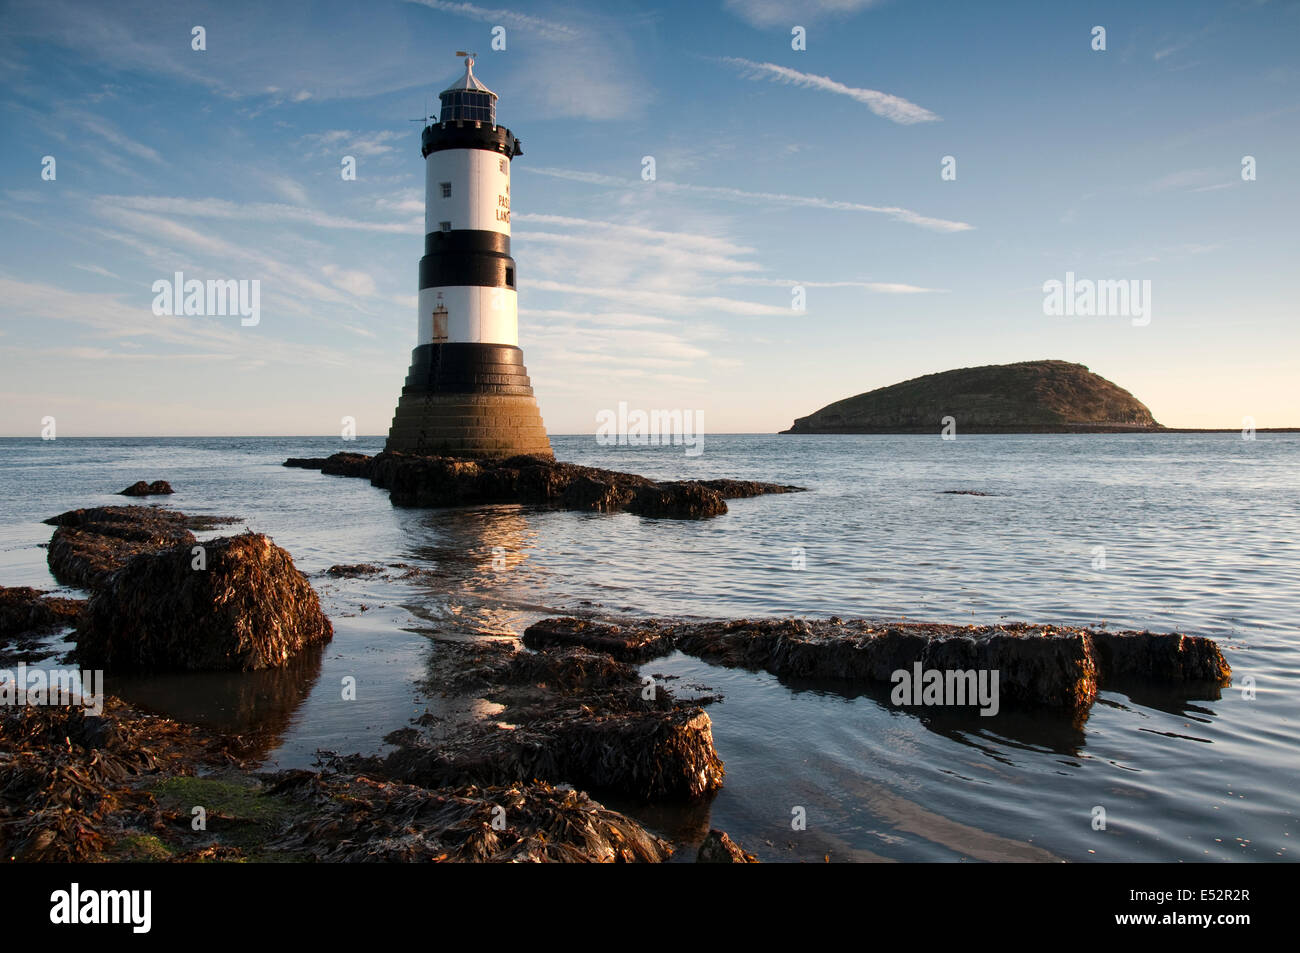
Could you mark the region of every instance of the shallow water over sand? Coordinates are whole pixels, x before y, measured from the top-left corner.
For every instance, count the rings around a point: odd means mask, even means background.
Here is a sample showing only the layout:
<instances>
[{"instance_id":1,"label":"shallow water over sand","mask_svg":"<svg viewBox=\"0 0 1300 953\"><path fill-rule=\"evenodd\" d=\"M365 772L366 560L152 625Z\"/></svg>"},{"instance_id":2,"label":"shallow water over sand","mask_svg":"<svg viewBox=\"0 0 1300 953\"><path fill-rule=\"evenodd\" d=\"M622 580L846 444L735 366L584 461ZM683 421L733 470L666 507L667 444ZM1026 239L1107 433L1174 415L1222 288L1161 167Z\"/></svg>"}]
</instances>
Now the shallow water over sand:
<instances>
[{"instance_id":1,"label":"shallow water over sand","mask_svg":"<svg viewBox=\"0 0 1300 953\"><path fill-rule=\"evenodd\" d=\"M1187 631L1219 639L1236 680L1217 700L1123 685L1103 693L1085 721L1007 711L993 718L898 711L883 692L832 684L785 683L769 674L720 669L679 654L647 663L645 672L675 676L674 690L706 689L725 697L709 709L727 783L710 803L687 808L647 808L604 797L662 832L690 840L717 825L764 859L1289 860L1300 796L1296 688L1300 654L1294 623L1300 577L1300 435L1261 434L1253 443L1228 435L963 436L952 442L921 436L712 436L698 458L674 448L600 448L591 437L554 437L560 459L668 478L724 476L801 484L809 493L731 501L728 515L701 523L503 507L436 511L398 510L366 482L280 467L285 457L380 449L381 439L269 438L0 441L0 584L58 588L45 570L41 519L74 507L127 502L111 494L138 479L168 479L179 492L156 501L187 512L236 515L286 548L316 586L336 628L335 641L283 673L108 680L107 689L169 714L263 736L270 765L309 766L318 751L382 751L384 735L446 702L421 695L415 684L439 638L509 637L544 615L573 612L728 617L790 614L985 623L1015 620ZM337 580L322 573L335 563L374 563L390 567L381 575ZM341 701L345 676L358 679L357 700ZM792 810L802 807L808 829L791 830ZM1253 701L1239 690L1247 674L1257 682ZM1106 808L1106 830L1092 829L1097 806Z\"/></svg>"}]
</instances>

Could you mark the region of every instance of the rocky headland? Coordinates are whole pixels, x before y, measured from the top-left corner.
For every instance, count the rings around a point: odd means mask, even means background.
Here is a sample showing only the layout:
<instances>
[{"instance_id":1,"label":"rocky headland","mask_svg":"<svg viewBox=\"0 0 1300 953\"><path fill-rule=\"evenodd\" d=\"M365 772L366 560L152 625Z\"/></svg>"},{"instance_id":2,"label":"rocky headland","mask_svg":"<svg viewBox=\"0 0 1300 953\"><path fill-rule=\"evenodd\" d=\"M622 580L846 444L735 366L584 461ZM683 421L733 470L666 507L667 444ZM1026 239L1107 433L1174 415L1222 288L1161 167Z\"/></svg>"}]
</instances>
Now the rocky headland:
<instances>
[{"instance_id":1,"label":"rocky headland","mask_svg":"<svg viewBox=\"0 0 1300 953\"><path fill-rule=\"evenodd\" d=\"M785 434L853 434L938 433L947 417L953 419L956 433L1054 433L1163 431L1147 407L1126 390L1079 365L1059 360L1042 360L965 368L930 374L842 399L794 421Z\"/></svg>"}]
</instances>

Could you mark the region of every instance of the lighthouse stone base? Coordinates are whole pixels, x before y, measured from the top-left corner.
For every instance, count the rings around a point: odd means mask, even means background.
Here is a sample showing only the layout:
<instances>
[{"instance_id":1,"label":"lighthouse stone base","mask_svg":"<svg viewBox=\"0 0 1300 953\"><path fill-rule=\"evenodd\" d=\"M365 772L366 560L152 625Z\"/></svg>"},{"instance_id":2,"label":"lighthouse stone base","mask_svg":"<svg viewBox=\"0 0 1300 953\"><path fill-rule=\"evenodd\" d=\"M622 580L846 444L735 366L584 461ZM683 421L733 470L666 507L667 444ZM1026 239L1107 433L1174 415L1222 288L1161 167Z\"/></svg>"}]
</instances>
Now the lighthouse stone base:
<instances>
[{"instance_id":1,"label":"lighthouse stone base","mask_svg":"<svg viewBox=\"0 0 1300 953\"><path fill-rule=\"evenodd\" d=\"M491 344L442 343L421 345L413 351L411 367L393 418L385 450L469 458L503 458L524 454L554 457L519 347Z\"/></svg>"}]
</instances>

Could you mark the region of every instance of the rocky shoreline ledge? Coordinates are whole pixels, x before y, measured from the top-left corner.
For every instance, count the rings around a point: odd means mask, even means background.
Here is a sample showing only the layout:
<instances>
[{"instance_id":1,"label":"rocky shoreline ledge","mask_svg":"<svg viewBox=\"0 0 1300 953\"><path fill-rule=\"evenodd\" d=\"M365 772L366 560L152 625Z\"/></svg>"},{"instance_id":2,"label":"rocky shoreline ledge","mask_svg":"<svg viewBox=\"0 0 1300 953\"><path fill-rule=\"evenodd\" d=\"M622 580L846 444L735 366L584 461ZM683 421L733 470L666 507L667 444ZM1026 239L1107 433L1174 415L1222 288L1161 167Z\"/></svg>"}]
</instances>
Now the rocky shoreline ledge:
<instances>
[{"instance_id":1,"label":"rocky shoreline ledge","mask_svg":"<svg viewBox=\"0 0 1300 953\"><path fill-rule=\"evenodd\" d=\"M560 617L541 620L517 639L455 639L429 633L434 649L421 689L458 703L465 717L424 716L383 739L393 750L382 756L320 754L319 770L261 772L254 742L150 714L108 694L95 714L76 706L10 704L0 707L0 851L17 860L561 861L661 862L674 848L626 815L606 808L581 788L642 804L704 801L722 788L725 772L706 709L716 697L678 698L663 679L645 674L637 665L678 650L718 665L769 671L781 677L884 683L898 670L996 669L1007 704L1070 714L1085 711L1107 681L1127 679L1219 690L1232 672L1213 640L1196 636L1025 625L966 626L850 620L614 621ZM53 661L51 634L72 626L73 651L62 660L119 672L212 668L246 673L280 665L333 633L308 581L267 537L249 533L199 543L190 529L223 523L146 505L70 511L48 521L56 526L48 557L56 575L91 589L88 601L53 596L34 589L0 589L0 668ZM756 859L720 831L710 831L699 850L699 861L746 863ZM200 832L190 822L200 806L208 822ZM193 562L195 549L209 554L202 568Z\"/></svg>"},{"instance_id":2,"label":"rocky shoreline ledge","mask_svg":"<svg viewBox=\"0 0 1300 953\"><path fill-rule=\"evenodd\" d=\"M894 672L920 669L928 671L998 671L1002 698L1013 705L1086 710L1107 680L1137 679L1168 684L1203 683L1207 688L1229 684L1231 672L1216 643L1209 638L1182 634L1102 630L1016 623L994 626L965 626L924 623L884 623L860 620L767 619L693 623L659 620L612 623L566 617L542 620L524 631L523 645L542 650L562 646L581 646L627 662L651 660L677 650L717 665L767 671L780 677L829 679L888 684Z\"/></svg>"},{"instance_id":3,"label":"rocky shoreline ledge","mask_svg":"<svg viewBox=\"0 0 1300 953\"><path fill-rule=\"evenodd\" d=\"M560 462L539 456L518 456L502 460L469 460L385 451L373 457L354 453L338 453L326 458L289 458L282 466L318 470L327 475L368 479L374 486L388 490L393 504L405 507L438 507L514 503L603 512L625 511L647 517L682 519L704 519L727 513L725 500L804 491L802 487L726 479L658 482L642 476Z\"/></svg>"},{"instance_id":4,"label":"rocky shoreline ledge","mask_svg":"<svg viewBox=\"0 0 1300 953\"><path fill-rule=\"evenodd\" d=\"M717 790L724 772L700 703L679 704L665 688L647 694L634 668L593 652L568 648L536 653L496 643L441 643L425 690L491 696L513 722L470 720L432 742L410 727L384 739L397 749L385 759L325 756L321 771L258 772L255 743L145 712L107 692L92 705L59 705L29 682L19 692L14 671L72 664L103 669L106 676L142 671L229 670L248 673L281 665L333 633L313 590L287 553L253 532L199 543L190 530L229 523L146 506L72 510L46 521L56 526L48 558L57 579L91 590L88 601L58 597L30 588L0 589L0 669L5 667L14 704L0 705L0 850L11 859L31 861L128 860L160 861L285 860L660 862L672 856L672 845L571 786L575 782L645 801L695 799ZM719 832L709 842L706 861L752 859ZM60 658L50 635L70 626L73 649ZM199 807L207 820L203 831L190 826Z\"/></svg>"}]
</instances>

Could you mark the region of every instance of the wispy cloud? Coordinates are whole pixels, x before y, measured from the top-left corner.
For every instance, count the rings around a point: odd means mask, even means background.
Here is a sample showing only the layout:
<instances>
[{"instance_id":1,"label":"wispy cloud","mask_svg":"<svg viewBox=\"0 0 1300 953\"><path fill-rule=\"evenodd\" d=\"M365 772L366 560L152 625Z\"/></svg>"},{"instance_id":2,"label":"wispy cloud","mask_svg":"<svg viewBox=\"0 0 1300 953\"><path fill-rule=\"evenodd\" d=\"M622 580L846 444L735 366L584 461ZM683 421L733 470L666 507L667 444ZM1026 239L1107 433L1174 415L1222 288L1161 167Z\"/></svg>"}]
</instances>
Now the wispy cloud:
<instances>
[{"instance_id":1,"label":"wispy cloud","mask_svg":"<svg viewBox=\"0 0 1300 953\"><path fill-rule=\"evenodd\" d=\"M354 295L359 296L373 295L376 291L376 284L372 276L362 271L344 269L334 265L326 265L321 270L333 285Z\"/></svg>"},{"instance_id":2,"label":"wispy cloud","mask_svg":"<svg viewBox=\"0 0 1300 953\"><path fill-rule=\"evenodd\" d=\"M545 309L521 308L519 314L528 318L561 319L617 327L656 326L670 325L675 322L661 317L627 312L579 312L562 309Z\"/></svg>"},{"instance_id":3,"label":"wispy cloud","mask_svg":"<svg viewBox=\"0 0 1300 953\"><path fill-rule=\"evenodd\" d=\"M591 10L584 11L582 22L566 23L513 10L445 0L406 0L432 10L505 27L545 39L546 43L521 44L518 52L510 45L510 64L516 71L499 79L508 84L513 80L512 108L540 118L568 118L600 121L625 120L642 115L653 98L655 89L643 81L636 66L637 50L634 35L643 17L623 11L605 14ZM506 63L506 56L493 56L493 65ZM485 55L481 64L489 65Z\"/></svg>"},{"instance_id":4,"label":"wispy cloud","mask_svg":"<svg viewBox=\"0 0 1300 953\"><path fill-rule=\"evenodd\" d=\"M298 205L304 206L309 204L309 199L303 186L298 182L286 176L268 175L266 181L269 188L285 199Z\"/></svg>"},{"instance_id":5,"label":"wispy cloud","mask_svg":"<svg viewBox=\"0 0 1300 953\"><path fill-rule=\"evenodd\" d=\"M238 203L222 199L208 198L194 199L152 196L122 196L106 195L92 200L92 205L102 208L108 207L169 215L286 224L303 224L330 229L352 229L362 231L402 234L419 234L420 223L414 218L406 222L360 220L300 206L275 203Z\"/></svg>"},{"instance_id":6,"label":"wispy cloud","mask_svg":"<svg viewBox=\"0 0 1300 953\"><path fill-rule=\"evenodd\" d=\"M813 22L826 16L852 14L877 4L880 0L725 0L726 9L752 25L760 28L778 25L788 26L792 24Z\"/></svg>"},{"instance_id":7,"label":"wispy cloud","mask_svg":"<svg viewBox=\"0 0 1300 953\"><path fill-rule=\"evenodd\" d=\"M120 280L120 276L99 265L74 263L72 267L94 274Z\"/></svg>"},{"instance_id":8,"label":"wispy cloud","mask_svg":"<svg viewBox=\"0 0 1300 953\"><path fill-rule=\"evenodd\" d=\"M406 140L410 138L408 134L393 130L383 130L371 132L359 132L348 130L327 130L321 132L304 135L301 140L307 149L306 156L311 157L335 153L366 157L371 157L392 152L394 147L391 143L395 140Z\"/></svg>"},{"instance_id":9,"label":"wispy cloud","mask_svg":"<svg viewBox=\"0 0 1300 953\"><path fill-rule=\"evenodd\" d=\"M761 266L756 262L742 260L726 256L706 253L696 249L669 244L657 244L643 242L635 247L634 253L643 259L651 257L657 260L661 267L672 269L692 268L706 273L747 272L760 270ZM610 239L608 235L566 234L530 230L517 237L524 248L534 243L569 246L597 251L608 247Z\"/></svg>"},{"instance_id":10,"label":"wispy cloud","mask_svg":"<svg viewBox=\"0 0 1300 953\"><path fill-rule=\"evenodd\" d=\"M88 329L93 336L124 347L131 338L152 346L129 352L107 347L93 347L85 341L54 347L53 352L87 360L120 359L124 360L193 359L234 359L255 354L260 361L303 366L355 366L356 356L331 347L279 339L261 330L256 335L239 329L237 325L214 323L212 319L153 314L145 297L139 305L127 302L121 294L76 292L40 282L26 282L0 275L0 292L9 313L17 317L42 321L66 322ZM81 340L81 335L71 335L71 341Z\"/></svg>"},{"instance_id":11,"label":"wispy cloud","mask_svg":"<svg viewBox=\"0 0 1300 953\"><path fill-rule=\"evenodd\" d=\"M514 215L514 221L579 228L585 230L597 230L606 235L613 235L639 241L669 242L681 248L712 254L731 256L754 254L754 248L711 235L656 229L640 225L577 217L540 213L521 213Z\"/></svg>"},{"instance_id":12,"label":"wispy cloud","mask_svg":"<svg viewBox=\"0 0 1300 953\"><path fill-rule=\"evenodd\" d=\"M657 290L619 287L584 286L547 280L531 281L529 289L595 297L625 303L634 307L676 314L719 312L746 316L789 315L790 307L769 305L718 296L691 296Z\"/></svg>"},{"instance_id":13,"label":"wispy cloud","mask_svg":"<svg viewBox=\"0 0 1300 953\"><path fill-rule=\"evenodd\" d=\"M873 89L852 87L825 76L801 72L784 66L767 62L761 63L734 57L724 57L721 61L739 69L747 79L763 79L845 96L865 105L875 114L900 124L911 124L941 120L939 116L929 110L900 97Z\"/></svg>"},{"instance_id":14,"label":"wispy cloud","mask_svg":"<svg viewBox=\"0 0 1300 953\"><path fill-rule=\"evenodd\" d=\"M541 36L549 38L575 38L581 33L578 29L566 24L505 9L487 8L465 2L446 2L446 0L405 0L438 11L466 17L495 25L500 24L510 27L534 32Z\"/></svg>"},{"instance_id":15,"label":"wispy cloud","mask_svg":"<svg viewBox=\"0 0 1300 953\"><path fill-rule=\"evenodd\" d=\"M702 195L750 204L760 201L783 205L883 214L901 222L943 232L958 232L970 230L976 227L968 223L926 216L909 209L893 206L879 206L810 196L748 191L729 187L696 185L659 180L649 184L633 180L584 171L542 167L523 167L526 172L586 183L629 188L654 188L666 191L676 191Z\"/></svg>"},{"instance_id":16,"label":"wispy cloud","mask_svg":"<svg viewBox=\"0 0 1300 953\"><path fill-rule=\"evenodd\" d=\"M905 294L948 293L943 289L936 289L900 283L857 281L848 280L842 281L806 281L790 279L771 279L747 277L732 277L723 280L727 283L774 287L857 288L883 294Z\"/></svg>"},{"instance_id":17,"label":"wispy cloud","mask_svg":"<svg viewBox=\"0 0 1300 953\"><path fill-rule=\"evenodd\" d=\"M114 125L102 117L77 110L64 110L59 113L60 117L78 125L91 134L97 146L91 154L104 165L119 172L138 172L138 159L153 165L167 165L162 155L155 149L125 134Z\"/></svg>"}]
</instances>

